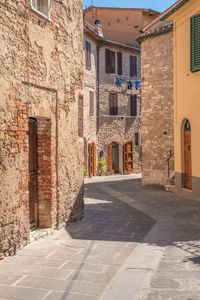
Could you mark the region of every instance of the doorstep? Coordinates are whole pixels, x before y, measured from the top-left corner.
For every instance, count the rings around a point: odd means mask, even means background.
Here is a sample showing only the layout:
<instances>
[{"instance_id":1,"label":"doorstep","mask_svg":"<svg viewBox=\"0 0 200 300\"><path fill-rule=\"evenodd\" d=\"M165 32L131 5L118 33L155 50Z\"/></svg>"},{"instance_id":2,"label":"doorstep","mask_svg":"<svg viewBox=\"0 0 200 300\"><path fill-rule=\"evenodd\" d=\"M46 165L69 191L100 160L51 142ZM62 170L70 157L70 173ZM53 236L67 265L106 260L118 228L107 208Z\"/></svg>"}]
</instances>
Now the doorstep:
<instances>
[{"instance_id":1,"label":"doorstep","mask_svg":"<svg viewBox=\"0 0 200 300\"><path fill-rule=\"evenodd\" d=\"M47 228L45 229L36 229L30 232L30 243L31 243L47 236L53 234L54 230L51 228Z\"/></svg>"}]
</instances>

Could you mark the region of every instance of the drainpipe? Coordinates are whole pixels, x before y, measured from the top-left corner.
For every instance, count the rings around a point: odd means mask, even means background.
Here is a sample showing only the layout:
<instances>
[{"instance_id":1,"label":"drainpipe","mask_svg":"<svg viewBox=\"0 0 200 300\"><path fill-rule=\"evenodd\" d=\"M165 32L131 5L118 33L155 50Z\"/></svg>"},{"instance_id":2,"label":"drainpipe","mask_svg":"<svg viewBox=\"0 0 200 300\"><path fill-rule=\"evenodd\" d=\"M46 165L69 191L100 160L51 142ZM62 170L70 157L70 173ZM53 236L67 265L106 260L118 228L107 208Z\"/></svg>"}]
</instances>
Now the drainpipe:
<instances>
[{"instance_id":1,"label":"drainpipe","mask_svg":"<svg viewBox=\"0 0 200 300\"><path fill-rule=\"evenodd\" d=\"M100 47L101 46L97 45L97 74L96 78L97 94L96 92L97 96L97 134L99 130L99 112L100 108L99 105L100 107L99 100L99 84L100 74L99 61Z\"/></svg>"}]
</instances>

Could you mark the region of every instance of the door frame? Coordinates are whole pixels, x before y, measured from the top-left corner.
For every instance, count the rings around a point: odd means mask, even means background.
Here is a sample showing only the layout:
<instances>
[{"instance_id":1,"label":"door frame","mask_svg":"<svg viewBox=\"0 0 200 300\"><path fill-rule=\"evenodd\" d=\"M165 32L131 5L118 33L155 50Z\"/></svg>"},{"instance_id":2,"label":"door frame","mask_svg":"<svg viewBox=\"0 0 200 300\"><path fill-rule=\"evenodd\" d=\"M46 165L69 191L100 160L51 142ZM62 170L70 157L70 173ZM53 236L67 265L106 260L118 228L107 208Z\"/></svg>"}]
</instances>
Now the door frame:
<instances>
[{"instance_id":1,"label":"door frame","mask_svg":"<svg viewBox=\"0 0 200 300\"><path fill-rule=\"evenodd\" d=\"M119 173L119 144L118 143L114 141L115 142L112 142L112 169L114 172L115 173ZM113 167L113 143L116 144L117 146L117 159L118 167L116 168Z\"/></svg>"},{"instance_id":2,"label":"door frame","mask_svg":"<svg viewBox=\"0 0 200 300\"><path fill-rule=\"evenodd\" d=\"M30 229L33 230L39 227L39 211L38 192L38 156L37 129L37 118L31 117L29 117L29 165L29 215ZM31 133L30 129L31 123L35 123L34 133L33 140L34 145L32 146L34 147L33 151L34 152L30 151L31 144L30 146L31 140L30 141ZM31 207L30 206L32 201L33 201L34 211L34 220L31 224L30 215L30 211ZM31 193L31 185L32 183L35 188L34 193L35 193L34 198L35 199L31 199L32 194ZM31 158L33 158L34 156L34 163L33 161L35 171L30 171L31 165Z\"/></svg>"}]
</instances>

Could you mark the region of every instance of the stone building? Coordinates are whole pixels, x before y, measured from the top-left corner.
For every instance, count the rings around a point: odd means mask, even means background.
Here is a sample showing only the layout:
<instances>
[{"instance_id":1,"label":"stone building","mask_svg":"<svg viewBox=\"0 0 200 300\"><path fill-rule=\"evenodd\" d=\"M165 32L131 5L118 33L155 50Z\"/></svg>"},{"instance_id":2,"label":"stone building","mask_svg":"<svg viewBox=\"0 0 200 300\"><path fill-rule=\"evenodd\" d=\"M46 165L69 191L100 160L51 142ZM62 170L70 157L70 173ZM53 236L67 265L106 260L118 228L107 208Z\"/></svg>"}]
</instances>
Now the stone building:
<instances>
[{"instance_id":1,"label":"stone building","mask_svg":"<svg viewBox=\"0 0 200 300\"><path fill-rule=\"evenodd\" d=\"M108 41L104 38L101 25L97 22L95 27L85 22L84 50L85 56L84 102L84 129L85 151L85 166L90 177L99 173L98 165L98 161L105 161L107 168L109 174L116 173L122 173L139 172L141 165L140 129L141 125L140 113L141 109L141 98L139 90L134 89L123 92L121 88L115 86L115 76L114 68L116 68L116 74L120 75L129 80L138 80L140 77L140 49L115 42ZM115 57L110 67L107 55L111 54ZM130 68L130 64L137 60L136 64ZM116 104L111 104L111 101L116 101ZM116 96L115 100L110 98ZM130 71L135 73L130 75Z\"/></svg>"},{"instance_id":2,"label":"stone building","mask_svg":"<svg viewBox=\"0 0 200 300\"><path fill-rule=\"evenodd\" d=\"M29 242L31 229L42 228L48 228L55 229L71 221L75 221L83 216L83 130L82 113L83 89L83 38L82 1L30 0L13 1L7 0L0 3L0 38L1 42L0 67L0 170L0 257L13 254Z\"/></svg>"},{"instance_id":3,"label":"stone building","mask_svg":"<svg viewBox=\"0 0 200 300\"><path fill-rule=\"evenodd\" d=\"M114 73L120 78L123 78L128 81L140 81L140 49L135 47L114 43L108 42L99 49L99 79L98 124L98 159L106 162L109 174L118 173L138 173L141 169L141 145L140 141L141 135L141 95L140 90L133 89L123 91L122 87L118 87L114 85L115 80ZM111 59L113 63L109 63Z\"/></svg>"},{"instance_id":4,"label":"stone building","mask_svg":"<svg viewBox=\"0 0 200 300\"><path fill-rule=\"evenodd\" d=\"M97 166L97 85L97 46L98 42L101 42L101 36L98 35L94 28L85 21L84 32L84 63L85 61L84 70L84 101L83 105L84 111L84 164L88 177L96 176Z\"/></svg>"},{"instance_id":5,"label":"stone building","mask_svg":"<svg viewBox=\"0 0 200 300\"><path fill-rule=\"evenodd\" d=\"M85 19L89 24L94 25L96 20L100 20L102 25L105 39L117 42L122 44L135 46L140 47L139 43L137 41L138 34L139 30L150 22L154 20L160 13L156 11L151 9L129 8L104 7L91 6L84 10Z\"/></svg>"},{"instance_id":6,"label":"stone building","mask_svg":"<svg viewBox=\"0 0 200 300\"><path fill-rule=\"evenodd\" d=\"M171 21L161 21L162 15L160 15L153 21L144 27L141 31L142 32L138 40L141 44L142 78L142 154L143 158L142 165L142 184L170 185L174 174L174 120L173 77L173 25Z\"/></svg>"},{"instance_id":7,"label":"stone building","mask_svg":"<svg viewBox=\"0 0 200 300\"><path fill-rule=\"evenodd\" d=\"M140 72L141 68L140 59L140 48L135 36L141 26L147 23L146 19L150 20L154 20L158 13L147 10L106 9L102 8L105 13L104 18L100 8L91 7L85 11L85 40L84 44L85 54L84 111L85 165L88 171L88 176L95 176L98 166L98 161L104 161L107 166L107 170L109 174L118 173L123 173L140 172L141 168L141 96L139 88L122 89L120 83L115 85L115 80L124 81L130 87L131 82L136 83L140 81L141 76ZM123 20L128 12L132 19L126 22L132 22L133 30L131 31L134 37L125 43L120 42L125 34L121 32L117 36L112 31L118 29L113 26L101 25L101 20L105 25L106 15L108 21L110 10L113 17L113 23L119 16L125 31L130 32ZM93 22L93 8L96 12L94 17L101 17Z\"/></svg>"}]
</instances>

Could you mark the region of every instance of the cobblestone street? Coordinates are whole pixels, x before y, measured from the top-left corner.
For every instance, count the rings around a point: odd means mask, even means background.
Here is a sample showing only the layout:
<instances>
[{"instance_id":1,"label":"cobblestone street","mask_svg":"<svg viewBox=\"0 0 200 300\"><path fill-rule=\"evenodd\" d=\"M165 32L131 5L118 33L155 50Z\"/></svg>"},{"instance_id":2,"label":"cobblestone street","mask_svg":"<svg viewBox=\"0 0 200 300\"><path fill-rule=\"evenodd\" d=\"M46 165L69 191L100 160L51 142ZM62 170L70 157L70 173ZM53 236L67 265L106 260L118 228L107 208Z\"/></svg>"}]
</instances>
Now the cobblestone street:
<instances>
[{"instance_id":1,"label":"cobblestone street","mask_svg":"<svg viewBox=\"0 0 200 300\"><path fill-rule=\"evenodd\" d=\"M200 299L200 202L182 198L170 193L165 193L162 189L155 187L143 187L137 175L98 177L86 180L85 191L85 201L86 207L85 218L78 223L74 223L61 230L26 247L15 256L7 258L0 262L0 299L37 300L133 300L146 299L150 300L165 299Z\"/></svg>"}]
</instances>

